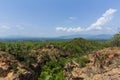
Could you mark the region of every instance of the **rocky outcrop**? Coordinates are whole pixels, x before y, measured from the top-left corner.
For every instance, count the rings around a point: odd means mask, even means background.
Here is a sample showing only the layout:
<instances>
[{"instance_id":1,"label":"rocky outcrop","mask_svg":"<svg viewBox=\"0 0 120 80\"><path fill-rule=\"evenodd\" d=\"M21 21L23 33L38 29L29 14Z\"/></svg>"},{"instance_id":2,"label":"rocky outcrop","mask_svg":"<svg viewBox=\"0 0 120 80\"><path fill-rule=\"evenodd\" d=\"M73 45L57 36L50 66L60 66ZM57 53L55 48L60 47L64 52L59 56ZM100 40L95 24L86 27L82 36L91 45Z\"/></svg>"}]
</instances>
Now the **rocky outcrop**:
<instances>
[{"instance_id":1,"label":"rocky outcrop","mask_svg":"<svg viewBox=\"0 0 120 80\"><path fill-rule=\"evenodd\" d=\"M90 80L120 80L120 48L107 48L102 50L101 50L91 53L93 54L88 55L90 60L90 63L86 64L86 66L81 68L81 67L73 63L71 63L67 64L64 71L65 71L66 79L64 80L85 80L83 79ZM74 68L73 66L74 64Z\"/></svg>"},{"instance_id":2,"label":"rocky outcrop","mask_svg":"<svg viewBox=\"0 0 120 80\"><path fill-rule=\"evenodd\" d=\"M32 63L28 66L26 67L25 65L21 64L21 62L17 60L13 57L14 56L6 52L0 52L0 80L37 80L37 79L40 74L41 68L46 62L47 61L49 61L56 58L61 57L61 54L63 57L63 52L59 50L59 49L52 45L47 45L49 46L45 46L37 50L31 50L29 54L35 57L36 57L36 62Z\"/></svg>"},{"instance_id":3,"label":"rocky outcrop","mask_svg":"<svg viewBox=\"0 0 120 80\"><path fill-rule=\"evenodd\" d=\"M18 76L15 72L14 74L14 70L18 68L16 67L20 64L15 60L12 60L10 55L9 54L4 52L0 52L0 80L17 80Z\"/></svg>"}]
</instances>

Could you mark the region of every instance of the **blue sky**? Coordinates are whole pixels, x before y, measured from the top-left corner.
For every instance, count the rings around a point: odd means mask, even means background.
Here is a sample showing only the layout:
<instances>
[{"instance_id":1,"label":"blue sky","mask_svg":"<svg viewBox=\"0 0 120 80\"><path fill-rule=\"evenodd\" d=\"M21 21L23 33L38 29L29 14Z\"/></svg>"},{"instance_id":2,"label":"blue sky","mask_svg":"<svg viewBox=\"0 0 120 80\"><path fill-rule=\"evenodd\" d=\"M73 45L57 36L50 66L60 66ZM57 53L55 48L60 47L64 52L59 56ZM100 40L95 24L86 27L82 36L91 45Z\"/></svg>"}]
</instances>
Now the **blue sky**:
<instances>
[{"instance_id":1,"label":"blue sky","mask_svg":"<svg viewBox=\"0 0 120 80\"><path fill-rule=\"evenodd\" d=\"M117 32L118 31L118 27L120 27L120 4L120 0L114 0L116 1L110 0L0 0L0 37L13 36L17 36L17 35L21 36L38 37L52 37L69 35L78 34L113 34Z\"/></svg>"}]
</instances>

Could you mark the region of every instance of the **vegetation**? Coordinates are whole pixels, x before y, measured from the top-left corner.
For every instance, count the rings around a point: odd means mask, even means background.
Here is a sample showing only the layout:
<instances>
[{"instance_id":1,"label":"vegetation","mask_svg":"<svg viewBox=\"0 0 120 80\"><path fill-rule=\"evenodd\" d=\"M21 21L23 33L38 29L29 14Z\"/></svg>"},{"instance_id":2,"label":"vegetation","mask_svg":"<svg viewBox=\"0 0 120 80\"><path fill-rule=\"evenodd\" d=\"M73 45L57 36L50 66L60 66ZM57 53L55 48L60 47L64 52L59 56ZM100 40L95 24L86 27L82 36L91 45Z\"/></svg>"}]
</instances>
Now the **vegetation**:
<instances>
[{"instance_id":1,"label":"vegetation","mask_svg":"<svg viewBox=\"0 0 120 80\"><path fill-rule=\"evenodd\" d=\"M55 49L59 50L54 52L54 53L58 53L59 51L59 54L50 54L50 52L44 52L44 57L48 58L48 57L52 56L50 60L45 63L44 64L42 67L42 71L41 69L40 74L38 80L64 80L64 74L63 69L64 71L64 67L69 61L73 60L77 61L80 65L82 67L84 67L89 61L89 60L86 55L87 54L91 53L91 51L96 50L103 49L101 48L112 46L120 46L120 33L114 35L113 39L105 42L94 41L88 40L81 38L76 38L72 40L68 40L62 41L64 40L59 41L55 40L56 41L29 41L5 42L0 42L0 51L3 51L8 53L13 56L12 57L13 61L14 59L19 61L25 67L31 70L32 70L30 66L31 66L31 64L36 62L37 60L36 55L38 50L44 48L44 47L49 45L53 45ZM11 65L11 68L15 71L17 66L15 65ZM20 69L18 72L18 73L22 74L23 73ZM51 51L54 51L52 48ZM35 51L34 53L31 51Z\"/></svg>"},{"instance_id":2,"label":"vegetation","mask_svg":"<svg viewBox=\"0 0 120 80\"><path fill-rule=\"evenodd\" d=\"M112 38L113 39L107 40L109 41L103 42L106 44L102 44L106 47L120 47L120 33L115 34Z\"/></svg>"},{"instance_id":3,"label":"vegetation","mask_svg":"<svg viewBox=\"0 0 120 80\"><path fill-rule=\"evenodd\" d=\"M64 72L63 72L66 61L66 59L65 58L61 58L55 61L54 60L46 63L43 67L42 70L41 74L38 79L39 80L64 80Z\"/></svg>"},{"instance_id":4,"label":"vegetation","mask_svg":"<svg viewBox=\"0 0 120 80\"><path fill-rule=\"evenodd\" d=\"M113 46L120 47L120 33L116 34L115 34L112 40L112 42Z\"/></svg>"}]
</instances>

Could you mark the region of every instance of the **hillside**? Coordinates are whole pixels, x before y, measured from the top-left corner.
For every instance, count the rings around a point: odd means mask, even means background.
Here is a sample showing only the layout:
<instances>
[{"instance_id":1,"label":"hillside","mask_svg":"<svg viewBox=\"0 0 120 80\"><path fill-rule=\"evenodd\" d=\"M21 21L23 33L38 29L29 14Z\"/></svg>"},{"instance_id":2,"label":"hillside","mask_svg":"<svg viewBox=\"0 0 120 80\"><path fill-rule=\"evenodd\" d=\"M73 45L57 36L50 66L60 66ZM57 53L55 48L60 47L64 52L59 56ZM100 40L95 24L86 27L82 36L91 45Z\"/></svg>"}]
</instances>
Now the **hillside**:
<instances>
[{"instance_id":1,"label":"hillside","mask_svg":"<svg viewBox=\"0 0 120 80\"><path fill-rule=\"evenodd\" d=\"M81 38L77 38L70 41L61 41L43 42L1 42L0 45L0 51L1 49L0 56L0 80L15 80L13 79L22 80L37 80L38 77L43 71L42 67L44 67L44 65L48 65L46 63L47 61L49 65L49 61L52 61L54 65L56 60L57 61L62 58L64 58L65 62L67 60L66 58L70 59L69 57L84 55L88 53L93 50L95 50L101 48L101 47L98 48L101 44L97 42L93 41L86 40ZM56 66L62 66L65 64L62 62L61 61L60 65L56 64ZM63 69L62 67L61 71ZM55 74L54 72L53 74ZM57 74L56 76L58 76ZM59 72L58 73L59 75Z\"/></svg>"},{"instance_id":2,"label":"hillside","mask_svg":"<svg viewBox=\"0 0 120 80\"><path fill-rule=\"evenodd\" d=\"M108 74L104 72L106 71L109 73L108 71L113 69L113 70L117 68L117 71L119 71L119 67L117 67L115 66L119 66L119 48L105 48L105 44L100 42L96 41L87 40L82 38L76 38L71 40L65 41L44 41L40 42L38 41L32 42L28 41L22 42L0 42L0 80L65 80L77 80L75 79L79 80L89 78L91 78L91 75L94 75L93 80L95 76L95 79L99 77L97 76L96 78L96 75L103 73ZM114 67L108 67L110 64L110 66L114 63L115 61L115 63ZM85 73L78 73L82 71ZM88 66L89 68L86 67Z\"/></svg>"},{"instance_id":3,"label":"hillside","mask_svg":"<svg viewBox=\"0 0 120 80\"><path fill-rule=\"evenodd\" d=\"M104 48L106 49L99 50L95 52L92 52L92 54L89 54L88 57L90 61L87 63L85 67L80 67L79 65L79 61L77 64L77 61L73 61L69 63L65 66L65 70L66 78L65 80L85 80L83 79L88 80L120 80L120 48Z\"/></svg>"}]
</instances>

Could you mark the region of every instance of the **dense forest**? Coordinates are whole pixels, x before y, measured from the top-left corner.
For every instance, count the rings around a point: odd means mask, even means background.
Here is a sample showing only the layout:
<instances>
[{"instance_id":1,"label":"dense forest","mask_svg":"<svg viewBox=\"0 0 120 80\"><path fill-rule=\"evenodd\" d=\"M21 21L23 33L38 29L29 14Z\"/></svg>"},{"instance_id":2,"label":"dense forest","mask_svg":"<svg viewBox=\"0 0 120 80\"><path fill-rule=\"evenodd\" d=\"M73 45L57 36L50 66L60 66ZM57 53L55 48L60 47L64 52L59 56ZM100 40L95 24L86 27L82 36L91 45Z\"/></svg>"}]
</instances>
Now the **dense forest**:
<instances>
[{"instance_id":1,"label":"dense forest","mask_svg":"<svg viewBox=\"0 0 120 80\"><path fill-rule=\"evenodd\" d=\"M17 60L22 66L20 70L18 67L18 64L8 64L10 65L10 69L15 73L19 73L19 78L20 76L21 80L26 80L23 76L24 71L22 69L25 69L33 73L37 74L36 78L33 79L32 77L31 80L35 80L37 78L39 80L64 80L65 77L64 72L64 68L67 63L73 61L71 60L75 60L81 67L84 67L89 61L87 54L89 54L93 51L95 51L108 47L119 47L120 45L120 34L116 34L111 40L102 41L96 40L88 40L81 38L77 38L70 40L62 40L56 41L58 40L52 41L15 41L6 41L0 42L0 50L1 52L5 52L8 54L4 54L4 56L9 55L11 60ZM40 63L40 60L45 60L41 62L42 64L38 67L40 68L35 70L33 65L37 63ZM40 57L41 56L43 57Z\"/></svg>"}]
</instances>

